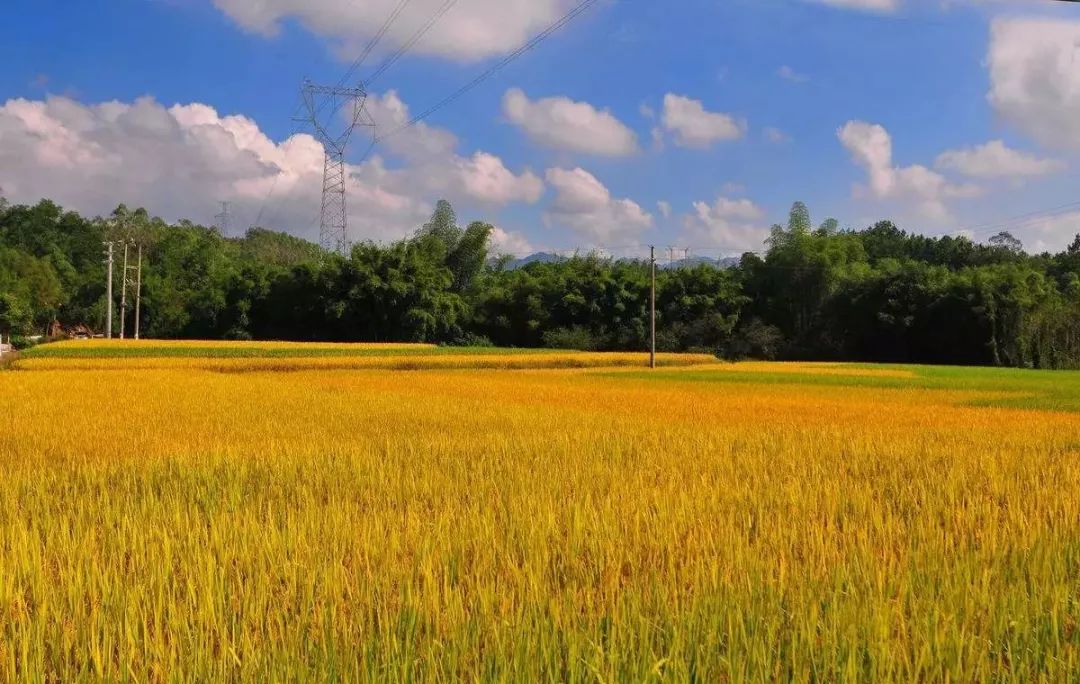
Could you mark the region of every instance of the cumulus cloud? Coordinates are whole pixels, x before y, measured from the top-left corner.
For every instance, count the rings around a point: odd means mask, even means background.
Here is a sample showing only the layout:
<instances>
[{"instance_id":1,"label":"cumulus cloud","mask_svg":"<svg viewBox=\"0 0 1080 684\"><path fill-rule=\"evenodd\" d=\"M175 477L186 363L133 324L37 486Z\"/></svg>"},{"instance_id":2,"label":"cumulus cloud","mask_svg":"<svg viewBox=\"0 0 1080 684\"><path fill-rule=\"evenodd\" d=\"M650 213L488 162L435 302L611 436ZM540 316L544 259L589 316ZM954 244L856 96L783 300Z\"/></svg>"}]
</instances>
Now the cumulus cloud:
<instances>
[{"instance_id":1,"label":"cumulus cloud","mask_svg":"<svg viewBox=\"0 0 1080 684\"><path fill-rule=\"evenodd\" d=\"M386 150L403 158L409 163L407 169L397 174L403 185L410 183L419 188L449 196L463 196L487 206L508 204L514 202L535 203L543 193L543 182L529 170L516 175L508 169L500 157L479 150L469 157L460 157L454 151L458 144L456 137L448 131L429 126L421 122L402 134L384 139ZM409 108L393 90L381 96L369 97L367 107L372 117L379 127L395 130L411 119Z\"/></svg>"},{"instance_id":2,"label":"cumulus cloud","mask_svg":"<svg viewBox=\"0 0 1080 684\"><path fill-rule=\"evenodd\" d=\"M218 199L230 199L238 224L254 222L261 206L266 208L263 223L311 239L317 238L324 149L311 135L299 134L279 143L270 139L247 116L222 116L214 108L198 103L166 107L152 99L86 105L67 98L56 97L43 101L11 100L0 106L0 185L12 201L33 202L44 196L88 214L107 214L120 202L144 207L169 220L185 218L207 223ZM539 201L544 183L527 170L515 175L499 158L480 150L465 158L452 151L457 141L446 131L419 128L417 141L396 143L404 163L392 168L381 154L347 168L351 239L394 239L414 229L429 214L434 203L441 196L470 205L487 206ZM394 93L373 99L374 109L407 118L408 110Z\"/></svg>"},{"instance_id":3,"label":"cumulus cloud","mask_svg":"<svg viewBox=\"0 0 1080 684\"><path fill-rule=\"evenodd\" d=\"M386 133L395 131L412 119L408 105L403 101L394 89L382 94L373 94L368 96L365 103L365 110L382 136L381 148L401 157L413 161L445 157L452 154L458 145L458 139L450 131L419 122L400 134L387 136Z\"/></svg>"},{"instance_id":4,"label":"cumulus cloud","mask_svg":"<svg viewBox=\"0 0 1080 684\"><path fill-rule=\"evenodd\" d=\"M637 137L635 133L607 110L600 110L585 102L577 102L565 97L552 97L533 101L521 90L516 88L507 91L503 99L503 111L507 119L525 131L530 138L539 144L558 149L608 156L625 156L635 153L638 148Z\"/></svg>"},{"instance_id":5,"label":"cumulus cloud","mask_svg":"<svg viewBox=\"0 0 1080 684\"><path fill-rule=\"evenodd\" d=\"M736 199L720 196L713 202L698 201L693 203L693 213L685 215L683 219L684 232L680 239L691 244L722 250L732 254L760 250L769 234L768 229L764 224L765 211L751 200L744 198Z\"/></svg>"},{"instance_id":6,"label":"cumulus cloud","mask_svg":"<svg viewBox=\"0 0 1080 684\"><path fill-rule=\"evenodd\" d=\"M1024 223L1023 231L1018 231L1018 236L1023 238L1029 252L1058 251L1063 249L1070 244L1077 234L1080 234L1080 212L1075 212L1059 213L1048 216L1029 219Z\"/></svg>"},{"instance_id":7,"label":"cumulus cloud","mask_svg":"<svg viewBox=\"0 0 1080 684\"><path fill-rule=\"evenodd\" d=\"M857 194L868 194L876 199L891 200L914 207L923 217L939 220L947 219L949 215L945 202L950 199L975 197L980 194L980 189L972 185L959 185L951 183L942 175L922 165L914 165L903 167L893 165L892 137L883 126L860 121L850 121L838 131L838 137L851 156L854 162L865 170L868 176L867 185L856 187Z\"/></svg>"},{"instance_id":8,"label":"cumulus cloud","mask_svg":"<svg viewBox=\"0 0 1080 684\"><path fill-rule=\"evenodd\" d=\"M953 171L972 178L989 179L1018 179L1048 175L1063 171L1066 165L1059 160L1042 158L1032 154L1010 148L1002 140L994 140L979 146L969 148L946 151L939 155L935 163L936 167Z\"/></svg>"},{"instance_id":9,"label":"cumulus cloud","mask_svg":"<svg viewBox=\"0 0 1080 684\"><path fill-rule=\"evenodd\" d=\"M436 27L413 47L411 51L463 61L471 61L511 52L533 35L549 25L570 7L572 0L472 0L455 5L440 18ZM274 36L286 20L296 20L312 32L339 41L341 53L351 57L359 54L366 43L379 29L399 4L398 0L213 0L215 6L246 30L268 36ZM403 44L445 5L444 0L412 0L389 28L384 44L393 48Z\"/></svg>"},{"instance_id":10,"label":"cumulus cloud","mask_svg":"<svg viewBox=\"0 0 1080 684\"><path fill-rule=\"evenodd\" d=\"M553 168L547 171L545 178L556 194L545 215L545 220L550 224L564 225L583 237L598 242L609 241L613 238L623 239L635 237L653 225L653 217L632 200L613 198L607 187L590 173L580 168L571 169Z\"/></svg>"},{"instance_id":11,"label":"cumulus cloud","mask_svg":"<svg viewBox=\"0 0 1080 684\"><path fill-rule=\"evenodd\" d=\"M122 201L149 206L152 210L173 218L203 216L217 199L240 195L255 195L276 176L286 190L305 175L321 166L322 148L309 136L295 136L278 145L262 134L254 122L242 116L221 116L209 106L194 104L167 108L147 97L130 103L110 102L88 106L64 97L52 97L45 101L11 100L0 106L0 184L11 199L25 202L49 196L64 204L90 213L106 213Z\"/></svg>"},{"instance_id":12,"label":"cumulus cloud","mask_svg":"<svg viewBox=\"0 0 1080 684\"><path fill-rule=\"evenodd\" d=\"M657 206L660 213L663 218L670 218L672 211L672 206L668 201L662 200L657 202Z\"/></svg>"},{"instance_id":13,"label":"cumulus cloud","mask_svg":"<svg viewBox=\"0 0 1080 684\"><path fill-rule=\"evenodd\" d=\"M670 93L665 96L661 119L665 129L674 135L676 144L682 147L705 149L718 142L739 139L745 135L746 125L729 114L712 112L705 109L702 102L683 96Z\"/></svg>"},{"instance_id":14,"label":"cumulus cloud","mask_svg":"<svg viewBox=\"0 0 1080 684\"><path fill-rule=\"evenodd\" d=\"M988 60L991 86L988 98L995 110L1022 130L1047 146L1061 146L1080 151L1080 64L1080 22L1043 19L1023 19L1009 18L995 20L992 26Z\"/></svg>"},{"instance_id":15,"label":"cumulus cloud","mask_svg":"<svg viewBox=\"0 0 1080 684\"><path fill-rule=\"evenodd\" d=\"M497 254L505 254L517 257L522 257L536 252L537 250L523 233L516 231L507 231L499 227L495 227L491 237L492 253Z\"/></svg>"}]
</instances>

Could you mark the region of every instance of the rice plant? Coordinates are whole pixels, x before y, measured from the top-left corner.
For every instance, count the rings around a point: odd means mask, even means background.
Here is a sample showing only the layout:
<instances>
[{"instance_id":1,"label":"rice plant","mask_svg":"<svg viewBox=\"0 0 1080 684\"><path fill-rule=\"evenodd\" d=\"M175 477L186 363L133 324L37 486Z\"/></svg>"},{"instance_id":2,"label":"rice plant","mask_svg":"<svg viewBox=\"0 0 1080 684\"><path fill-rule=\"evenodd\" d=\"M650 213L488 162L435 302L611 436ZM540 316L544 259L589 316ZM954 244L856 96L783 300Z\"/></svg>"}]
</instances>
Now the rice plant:
<instances>
[{"instance_id":1,"label":"rice plant","mask_svg":"<svg viewBox=\"0 0 1080 684\"><path fill-rule=\"evenodd\" d=\"M513 370L498 353L499 367L484 369L484 355L430 356L454 361L403 374L385 357L354 357L386 367L337 368L341 358L27 358L0 380L0 680L5 681L863 681L1076 681L1080 663L1080 413L1035 401L1075 389L1077 376L981 371L782 364L712 365L649 372L616 366Z\"/></svg>"}]
</instances>

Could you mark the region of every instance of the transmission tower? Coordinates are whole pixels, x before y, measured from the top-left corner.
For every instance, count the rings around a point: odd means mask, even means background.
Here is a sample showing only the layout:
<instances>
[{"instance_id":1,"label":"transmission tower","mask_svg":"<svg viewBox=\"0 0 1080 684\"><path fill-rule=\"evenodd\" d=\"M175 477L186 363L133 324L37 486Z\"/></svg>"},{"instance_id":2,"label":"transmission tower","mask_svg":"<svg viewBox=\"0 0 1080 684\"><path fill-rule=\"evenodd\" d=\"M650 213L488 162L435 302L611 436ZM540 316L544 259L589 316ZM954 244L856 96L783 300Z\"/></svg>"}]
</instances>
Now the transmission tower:
<instances>
[{"instance_id":1,"label":"transmission tower","mask_svg":"<svg viewBox=\"0 0 1080 684\"><path fill-rule=\"evenodd\" d=\"M222 211L214 217L223 237L229 237L229 222L230 218L229 209L230 202L226 201L220 201L219 203L222 208Z\"/></svg>"},{"instance_id":2,"label":"transmission tower","mask_svg":"<svg viewBox=\"0 0 1080 684\"><path fill-rule=\"evenodd\" d=\"M367 93L363 87L321 86L306 80L300 90L307 116L299 120L311 125L318 140L323 144L325 152L321 210L320 243L325 250L344 253L348 247L346 200L346 183L347 177L345 156L348 143L357 126L375 127L365 109ZM338 116L339 111L345 111L343 130Z\"/></svg>"}]
</instances>

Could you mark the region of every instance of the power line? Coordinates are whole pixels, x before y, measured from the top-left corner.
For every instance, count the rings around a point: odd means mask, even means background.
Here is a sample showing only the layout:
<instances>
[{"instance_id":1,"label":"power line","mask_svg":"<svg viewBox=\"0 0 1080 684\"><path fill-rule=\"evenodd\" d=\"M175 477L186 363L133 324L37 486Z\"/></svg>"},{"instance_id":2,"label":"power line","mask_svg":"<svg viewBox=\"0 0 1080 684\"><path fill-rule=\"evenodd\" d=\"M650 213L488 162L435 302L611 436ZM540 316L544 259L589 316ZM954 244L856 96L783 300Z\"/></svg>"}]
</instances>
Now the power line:
<instances>
[{"instance_id":1,"label":"power line","mask_svg":"<svg viewBox=\"0 0 1080 684\"><path fill-rule=\"evenodd\" d=\"M1080 211L1080 201L1075 201L1047 209L1034 211L997 221L963 227L947 233L928 235L928 237L956 235L960 233L969 232L976 234L987 234L1010 228L1022 228L1035 225L1042 221Z\"/></svg>"},{"instance_id":2,"label":"power line","mask_svg":"<svg viewBox=\"0 0 1080 684\"><path fill-rule=\"evenodd\" d=\"M252 226L258 227L262 227L262 221L267 204L269 203L275 192L282 174L280 170L275 175L257 213L256 219ZM301 124L297 119L304 106L304 99L302 94L298 94L298 103L292 117L293 121L293 125L288 135L286 136L285 141L290 139L299 131Z\"/></svg>"},{"instance_id":3,"label":"power line","mask_svg":"<svg viewBox=\"0 0 1080 684\"><path fill-rule=\"evenodd\" d=\"M266 206L275 192L281 175L280 169L275 175L272 181L269 189L261 204L254 223L251 225L254 227L262 227L262 220ZM291 133L289 137L290 137L295 133Z\"/></svg>"},{"instance_id":4,"label":"power line","mask_svg":"<svg viewBox=\"0 0 1080 684\"><path fill-rule=\"evenodd\" d=\"M505 58L436 104L385 136L373 136L371 142L357 164L364 163L379 142L414 126L441 109L453 103L514 61L534 48L596 4L597 0L584 0L574 8ZM429 20L405 43L385 60L366 82L365 87L381 76L424 37L455 4L458 0L446 0ZM357 62L362 62L397 18L410 0L402 0L366 49ZM279 175L274 178L263 207L276 187ZM351 68L339 83L344 83L356 69ZM258 222L262 219L263 209L259 209ZM334 112L340 107L340 103L335 103Z\"/></svg>"},{"instance_id":5,"label":"power line","mask_svg":"<svg viewBox=\"0 0 1080 684\"><path fill-rule=\"evenodd\" d=\"M369 42L359 57L355 60L337 85L340 86L344 85L351 77L363 64L371 53L395 22L411 0L401 0L384 22L382 26Z\"/></svg>"},{"instance_id":6,"label":"power line","mask_svg":"<svg viewBox=\"0 0 1080 684\"><path fill-rule=\"evenodd\" d=\"M537 46L554 33L558 31L592 7L599 0L584 0L573 9L509 55L475 78L436 104L386 135L377 137L377 142L380 142L418 124L439 110L451 104L472 90L517 59Z\"/></svg>"},{"instance_id":7,"label":"power line","mask_svg":"<svg viewBox=\"0 0 1080 684\"><path fill-rule=\"evenodd\" d=\"M346 83L363 64L375 48L411 1L412 0L401 0L384 22L377 33L373 36L361 54L350 66L350 67L338 82L337 87L343 87ZM338 110L336 108L331 116L336 116ZM325 103L320 104L320 115L321 113L321 108Z\"/></svg>"},{"instance_id":8,"label":"power line","mask_svg":"<svg viewBox=\"0 0 1080 684\"><path fill-rule=\"evenodd\" d=\"M371 38L360 55L353 61L349 68L336 85L341 88L363 64L412 0L401 0L388 16L378 31ZM267 205L275 193L281 176L280 172L275 175L258 211L254 225L260 227ZM291 118L294 119L294 124L286 140L290 138L299 131L301 124L296 120L305 106L304 96L300 95L297 105ZM323 101L319 105L319 115L327 101Z\"/></svg>"},{"instance_id":9,"label":"power line","mask_svg":"<svg viewBox=\"0 0 1080 684\"><path fill-rule=\"evenodd\" d=\"M312 126L317 137L324 146L325 155L321 210L320 243L324 249L346 252L348 243L346 200L348 171L345 156L346 148L353 131L358 125L375 127L365 108L367 90L363 83L353 88L344 85L367 58L407 6L410 0L400 0L361 54L335 86L318 86L306 80L300 93L308 114L304 120ZM373 79L384 73L425 35L458 0L446 0L439 10L404 44L382 63ZM349 124L342 133L332 127L339 111L345 105L351 105L352 111ZM277 184L276 176L268 194L272 194ZM372 143L365 155L365 159L374 146L374 133ZM327 117L322 115L328 104L330 112ZM261 209L258 218L262 217Z\"/></svg>"},{"instance_id":10,"label":"power line","mask_svg":"<svg viewBox=\"0 0 1080 684\"><path fill-rule=\"evenodd\" d=\"M372 75L364 83L368 86L380 77L399 60L437 24L440 19L456 4L458 0L446 0L443 4L427 22L419 28L415 34L392 54L388 56Z\"/></svg>"},{"instance_id":11,"label":"power line","mask_svg":"<svg viewBox=\"0 0 1080 684\"><path fill-rule=\"evenodd\" d=\"M344 254L347 249L348 240L346 200L347 192L347 167L345 156L348 143L356 127L371 125L364 121L365 105L367 94L363 86L353 87L320 86L306 81L302 91L308 112L307 119L324 148L324 170L322 192L320 236L320 245L328 251L337 251ZM344 129L333 128L334 120L333 116L326 120L320 118L318 114L328 100L334 113L346 104L351 106L351 116Z\"/></svg>"}]
</instances>

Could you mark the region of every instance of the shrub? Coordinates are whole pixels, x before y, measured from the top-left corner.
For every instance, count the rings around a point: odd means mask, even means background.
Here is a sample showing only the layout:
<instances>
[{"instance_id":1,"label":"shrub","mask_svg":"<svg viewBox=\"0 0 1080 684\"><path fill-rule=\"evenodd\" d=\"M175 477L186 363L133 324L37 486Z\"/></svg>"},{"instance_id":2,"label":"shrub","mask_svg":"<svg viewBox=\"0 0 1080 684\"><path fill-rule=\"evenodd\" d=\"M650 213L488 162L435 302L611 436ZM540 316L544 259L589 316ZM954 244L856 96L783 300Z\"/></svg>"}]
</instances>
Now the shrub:
<instances>
[{"instance_id":1,"label":"shrub","mask_svg":"<svg viewBox=\"0 0 1080 684\"><path fill-rule=\"evenodd\" d=\"M545 332L542 336L543 343L545 347L557 349L585 351L595 351L598 347L597 342L589 330L581 326L574 326L567 328L559 328Z\"/></svg>"}]
</instances>

